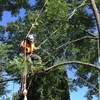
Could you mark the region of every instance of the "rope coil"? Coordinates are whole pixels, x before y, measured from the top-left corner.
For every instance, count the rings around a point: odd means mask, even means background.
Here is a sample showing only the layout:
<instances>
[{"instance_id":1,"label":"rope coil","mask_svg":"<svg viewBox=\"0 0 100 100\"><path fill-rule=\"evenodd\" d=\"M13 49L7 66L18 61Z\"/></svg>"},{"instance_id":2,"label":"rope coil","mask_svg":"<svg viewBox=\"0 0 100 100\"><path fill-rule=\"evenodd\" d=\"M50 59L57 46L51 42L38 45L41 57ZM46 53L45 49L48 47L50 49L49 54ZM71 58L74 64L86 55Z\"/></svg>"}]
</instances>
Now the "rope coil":
<instances>
[{"instance_id":1,"label":"rope coil","mask_svg":"<svg viewBox=\"0 0 100 100\"><path fill-rule=\"evenodd\" d=\"M23 90L24 100L27 100L27 93L26 84L24 84L24 88L26 89Z\"/></svg>"}]
</instances>

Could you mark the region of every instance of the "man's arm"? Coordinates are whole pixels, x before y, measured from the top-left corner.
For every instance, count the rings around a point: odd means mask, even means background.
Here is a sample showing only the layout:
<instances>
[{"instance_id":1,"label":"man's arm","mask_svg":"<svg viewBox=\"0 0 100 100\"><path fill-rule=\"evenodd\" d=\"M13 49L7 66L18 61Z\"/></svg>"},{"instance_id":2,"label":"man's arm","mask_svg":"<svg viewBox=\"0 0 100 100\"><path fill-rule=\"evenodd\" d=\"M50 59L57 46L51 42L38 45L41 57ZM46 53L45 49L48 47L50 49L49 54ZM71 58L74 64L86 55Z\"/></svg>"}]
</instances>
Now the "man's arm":
<instances>
[{"instance_id":1,"label":"man's arm","mask_svg":"<svg viewBox=\"0 0 100 100\"><path fill-rule=\"evenodd\" d=\"M34 43L32 43L31 46L31 52L35 51L41 48L41 46L36 47Z\"/></svg>"},{"instance_id":2,"label":"man's arm","mask_svg":"<svg viewBox=\"0 0 100 100\"><path fill-rule=\"evenodd\" d=\"M20 47L26 48L25 47L25 41L22 41L20 45Z\"/></svg>"}]
</instances>

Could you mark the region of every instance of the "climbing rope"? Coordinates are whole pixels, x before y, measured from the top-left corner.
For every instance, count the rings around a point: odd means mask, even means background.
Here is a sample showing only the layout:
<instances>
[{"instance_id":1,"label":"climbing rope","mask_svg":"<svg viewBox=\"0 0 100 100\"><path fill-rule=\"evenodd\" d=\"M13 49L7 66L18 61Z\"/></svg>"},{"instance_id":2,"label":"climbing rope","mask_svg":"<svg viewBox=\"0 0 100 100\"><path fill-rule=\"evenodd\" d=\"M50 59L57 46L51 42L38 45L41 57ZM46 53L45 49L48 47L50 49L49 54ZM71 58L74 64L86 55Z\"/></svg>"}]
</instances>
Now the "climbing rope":
<instances>
[{"instance_id":1,"label":"climbing rope","mask_svg":"<svg viewBox=\"0 0 100 100\"><path fill-rule=\"evenodd\" d=\"M26 61L27 55L26 54L26 50L25 48L24 53L25 65L24 69L23 78L23 84L22 82L23 86L23 88L22 86L23 90L24 100L27 100L27 94L26 83L27 77L26 79L27 75L27 70ZM25 44L26 46L26 42L25 40Z\"/></svg>"},{"instance_id":2,"label":"climbing rope","mask_svg":"<svg viewBox=\"0 0 100 100\"><path fill-rule=\"evenodd\" d=\"M35 26L36 25L38 25L37 21L39 18L41 14L41 11L42 13L44 6L45 8L46 3L47 2L45 2L38 15L31 27L28 32L26 36L26 38L27 38L32 30Z\"/></svg>"},{"instance_id":3,"label":"climbing rope","mask_svg":"<svg viewBox=\"0 0 100 100\"><path fill-rule=\"evenodd\" d=\"M26 61L27 57L26 52L26 48L24 51L25 64L23 76L22 81L22 91L24 96L24 100L27 100L27 92L28 92L26 88L27 81L26 83L27 79L27 70ZM27 38L32 30L36 25L38 25L37 21L40 16L41 13L46 4L46 2L45 2L37 17L35 20L35 21L32 25L27 34L26 37ZM26 46L26 42L25 40L25 44Z\"/></svg>"}]
</instances>

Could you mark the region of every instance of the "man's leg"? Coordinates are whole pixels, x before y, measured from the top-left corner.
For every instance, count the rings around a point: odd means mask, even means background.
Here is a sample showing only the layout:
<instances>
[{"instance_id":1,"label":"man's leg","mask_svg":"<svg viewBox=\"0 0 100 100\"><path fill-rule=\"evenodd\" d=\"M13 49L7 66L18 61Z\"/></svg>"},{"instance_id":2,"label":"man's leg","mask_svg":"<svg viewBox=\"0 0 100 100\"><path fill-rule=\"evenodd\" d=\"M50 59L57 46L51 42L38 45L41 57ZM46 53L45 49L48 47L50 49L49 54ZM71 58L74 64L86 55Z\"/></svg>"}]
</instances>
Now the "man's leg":
<instances>
[{"instance_id":1,"label":"man's leg","mask_svg":"<svg viewBox=\"0 0 100 100\"><path fill-rule=\"evenodd\" d=\"M31 64L33 64L33 62L31 58L31 55L28 55L27 57L27 61Z\"/></svg>"},{"instance_id":2,"label":"man's leg","mask_svg":"<svg viewBox=\"0 0 100 100\"><path fill-rule=\"evenodd\" d=\"M43 67L41 57L36 54L31 54L30 56L29 54L28 61L30 62L31 66L30 65L31 73L33 73L35 69L35 71L42 69L43 69ZM38 65L39 65L41 67L34 67Z\"/></svg>"},{"instance_id":3,"label":"man's leg","mask_svg":"<svg viewBox=\"0 0 100 100\"><path fill-rule=\"evenodd\" d=\"M32 58L31 60L31 55L28 55L27 58L27 60L30 64L30 70L32 74L33 72L33 67L34 69Z\"/></svg>"},{"instance_id":4,"label":"man's leg","mask_svg":"<svg viewBox=\"0 0 100 100\"><path fill-rule=\"evenodd\" d=\"M36 54L32 54L31 57L31 59L34 63L34 61L38 61L40 65L41 63L42 65L42 62L41 57Z\"/></svg>"}]
</instances>

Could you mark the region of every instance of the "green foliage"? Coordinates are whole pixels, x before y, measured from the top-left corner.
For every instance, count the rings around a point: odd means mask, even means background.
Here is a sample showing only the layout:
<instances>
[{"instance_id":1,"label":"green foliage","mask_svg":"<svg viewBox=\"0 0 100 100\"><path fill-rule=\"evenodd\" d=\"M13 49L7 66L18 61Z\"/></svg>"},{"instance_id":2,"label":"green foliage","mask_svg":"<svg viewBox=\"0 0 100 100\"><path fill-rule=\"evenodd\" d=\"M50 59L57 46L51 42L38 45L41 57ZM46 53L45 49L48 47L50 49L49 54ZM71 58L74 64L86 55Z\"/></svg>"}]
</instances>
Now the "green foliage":
<instances>
[{"instance_id":1,"label":"green foliage","mask_svg":"<svg viewBox=\"0 0 100 100\"><path fill-rule=\"evenodd\" d=\"M7 91L5 87L6 87L6 82L4 83L0 83L0 96L5 95L3 94L7 93ZM1 71L0 73L0 79L2 79L2 76L3 78Z\"/></svg>"},{"instance_id":2,"label":"green foliage","mask_svg":"<svg viewBox=\"0 0 100 100\"><path fill-rule=\"evenodd\" d=\"M95 0L96 5L99 11L100 11L100 4L99 0Z\"/></svg>"},{"instance_id":3,"label":"green foliage","mask_svg":"<svg viewBox=\"0 0 100 100\"><path fill-rule=\"evenodd\" d=\"M8 97L6 97L5 100L10 100L10 98Z\"/></svg>"},{"instance_id":4,"label":"green foliage","mask_svg":"<svg viewBox=\"0 0 100 100\"><path fill-rule=\"evenodd\" d=\"M28 93L28 99L31 100L31 98L33 98L37 100L41 98L41 100L45 100L46 99L50 100L55 99L61 100L63 97L63 99L67 98L69 100L69 94L66 93L68 93L67 91L68 85L66 83L66 77L62 77L63 75L61 71L60 73L59 70L54 70L56 71L53 71L49 73L47 73L43 75L43 73L41 76L41 74L37 76L37 74L34 78L32 84L34 84L34 85L30 87L30 91ZM59 74L57 73L59 72ZM32 92L33 91L35 92Z\"/></svg>"},{"instance_id":5,"label":"green foliage","mask_svg":"<svg viewBox=\"0 0 100 100\"><path fill-rule=\"evenodd\" d=\"M60 20L67 17L68 7L67 3L65 2L67 1L61 0L57 0L59 1L53 0L54 1L51 0L47 2L47 5L45 11L46 12L48 13L46 14L48 19L51 20L51 19L54 20ZM52 11L53 9L53 13Z\"/></svg>"},{"instance_id":6,"label":"green foliage","mask_svg":"<svg viewBox=\"0 0 100 100\"><path fill-rule=\"evenodd\" d=\"M14 93L12 97L13 97L12 100L18 100L19 96L18 98L18 93Z\"/></svg>"},{"instance_id":7,"label":"green foliage","mask_svg":"<svg viewBox=\"0 0 100 100\"><path fill-rule=\"evenodd\" d=\"M28 9L30 6L28 2L30 0L20 0L22 1L18 0L12 0L14 1L8 0L2 0L4 1L0 1L0 17L1 15L0 20L1 18L4 10L5 11L11 11L12 16L13 15L17 15L19 12L21 8Z\"/></svg>"},{"instance_id":8,"label":"green foliage","mask_svg":"<svg viewBox=\"0 0 100 100\"><path fill-rule=\"evenodd\" d=\"M26 65L26 63L22 55L19 55L19 57L12 59L14 60L9 60L8 67L6 71L11 75L16 76L21 76L24 70L24 67L28 67Z\"/></svg>"},{"instance_id":9,"label":"green foliage","mask_svg":"<svg viewBox=\"0 0 100 100\"><path fill-rule=\"evenodd\" d=\"M3 42L0 43L0 60L3 62L0 62L0 66L10 75L15 77L19 77L22 76L25 67L27 67L28 73L29 76L30 74L30 66L29 62L25 62L24 59L24 55L21 55L22 50L20 46L21 41L25 38L31 26L35 20L38 16L39 14L39 17L37 21L38 25L33 28L30 34L35 34L36 42L37 46L45 41L47 38L47 40L43 45L42 43L42 48L38 51L36 52L42 59L42 65L37 63L37 62L32 66L34 74L31 85L30 86L28 94L28 100L34 99L35 100L66 100L64 99L70 100L69 93L69 89L73 90L77 90L77 86L81 87L82 88L84 86L88 87L88 92L92 95L90 96L96 95L98 91L94 90L93 92L92 90L93 88L84 82L78 76L77 79L72 79L71 83L69 84L68 76L66 74L66 70L65 66L60 66L47 72L43 73L37 73L44 69L48 68L54 65L67 60L68 61L81 61L95 64L93 63L97 62L97 41L93 39L84 39L77 42L70 43L72 42L69 42L85 36L91 35L86 32L86 30L87 30L91 32L95 32L95 26L96 24L94 20L94 15L88 13L87 8L88 5L80 7L69 20L67 20L74 9L82 3L82 0L75 0L77 1L70 0L64 1L66 0L36 0L36 5L34 6L29 7L28 0L24 0L16 2L16 0L11 2L9 0L7 1L3 0L5 1L0 2L0 5L5 4L5 7L1 8L0 9L1 13L6 10L10 11L11 9L12 14L18 14L19 9L24 7L25 9L29 8L30 9L26 11L26 14L24 18L20 18L14 22L10 22L5 26L0 26L0 31L1 33L0 38ZM70 69L74 69L78 75L79 75L92 84L96 87L98 87L97 81L98 81L97 75L98 71L93 69L89 67L84 66L75 64L73 65L69 65ZM27 86L28 86L31 79L29 77L27 80ZM41 13L40 12L40 11L46 1L46 4ZM7 32L7 38L5 38L5 32ZM66 43L68 45L62 45ZM14 97L15 98L16 97L16 93ZM10 5L13 4L13 6ZM18 6L15 5L20 5ZM53 32L56 31L55 33Z\"/></svg>"}]
</instances>

